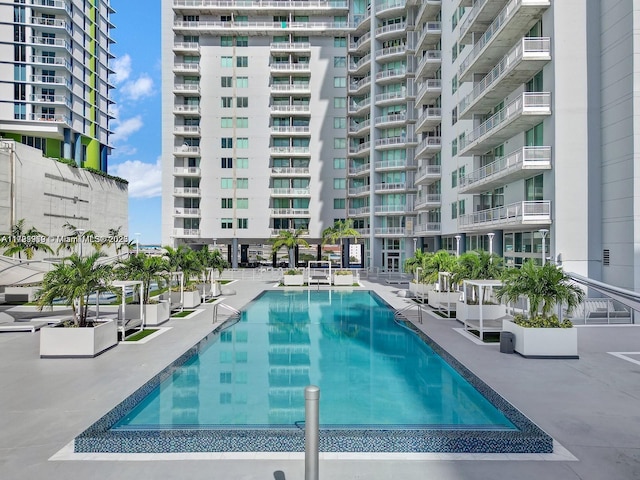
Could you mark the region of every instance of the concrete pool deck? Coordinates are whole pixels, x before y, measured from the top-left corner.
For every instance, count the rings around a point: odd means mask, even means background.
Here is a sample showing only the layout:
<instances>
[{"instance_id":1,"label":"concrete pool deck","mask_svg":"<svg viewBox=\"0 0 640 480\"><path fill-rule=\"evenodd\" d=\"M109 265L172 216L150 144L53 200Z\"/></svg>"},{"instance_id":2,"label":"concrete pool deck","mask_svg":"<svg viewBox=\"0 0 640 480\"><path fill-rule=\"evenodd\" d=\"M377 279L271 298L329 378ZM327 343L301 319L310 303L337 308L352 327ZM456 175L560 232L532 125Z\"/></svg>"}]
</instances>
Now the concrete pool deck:
<instances>
[{"instance_id":1,"label":"concrete pool deck","mask_svg":"<svg viewBox=\"0 0 640 480\"><path fill-rule=\"evenodd\" d=\"M640 479L640 353L640 330L639 326L579 327L579 360L535 360L499 353L498 345L477 345L456 331L460 323L426 314L421 329L555 439L562 446L554 457L544 457L466 454L327 454L321 456L320 477L324 479L467 479L502 478L567 480L572 479ZM202 313L189 318L172 320L163 326L172 328L144 344L120 345L94 359L39 359L39 333L7 332L0 334L0 406L0 477L13 480L49 478L70 480L99 479L248 479L303 480L304 464L301 454L202 454L129 457L81 456L68 453L68 445L76 436L212 330L212 308L209 304ZM240 281L231 287L236 293L223 301L239 309L274 282ZM362 281L365 287L373 289L395 308L404 308L411 301L397 296L398 285Z\"/></svg>"}]
</instances>

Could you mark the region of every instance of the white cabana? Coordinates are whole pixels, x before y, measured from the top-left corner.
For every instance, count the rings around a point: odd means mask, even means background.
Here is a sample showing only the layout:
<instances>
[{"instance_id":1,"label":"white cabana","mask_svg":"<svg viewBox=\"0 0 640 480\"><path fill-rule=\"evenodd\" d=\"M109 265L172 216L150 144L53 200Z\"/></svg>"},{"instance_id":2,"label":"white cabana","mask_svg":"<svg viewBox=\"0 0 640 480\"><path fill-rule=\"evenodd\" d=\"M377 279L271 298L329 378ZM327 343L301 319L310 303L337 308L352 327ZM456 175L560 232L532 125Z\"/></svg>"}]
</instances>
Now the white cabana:
<instances>
[{"instance_id":1,"label":"white cabana","mask_svg":"<svg viewBox=\"0 0 640 480\"><path fill-rule=\"evenodd\" d=\"M133 290L137 285L141 291L143 287L143 281L124 280L126 281L114 281L111 286L123 289L122 290L121 303L118 313L118 329L122 334L122 338L124 341L126 331L136 328L143 330L145 325L144 316L144 311L142 301L142 292L140 292L140 297L139 308L137 316L134 314L132 318L127 318L127 313L135 311L131 308L127 309L126 301L127 291L129 289ZM134 305L129 306L134 308Z\"/></svg>"},{"instance_id":2,"label":"white cabana","mask_svg":"<svg viewBox=\"0 0 640 480\"><path fill-rule=\"evenodd\" d=\"M465 330L473 330L478 331L480 339L484 341L484 334L487 332L500 332L502 329L502 320L506 318L512 318L506 315L506 306L500 303L495 296L495 289L503 285L500 280L464 280L462 288L462 297L456 304L456 318L464 324Z\"/></svg>"}]
</instances>

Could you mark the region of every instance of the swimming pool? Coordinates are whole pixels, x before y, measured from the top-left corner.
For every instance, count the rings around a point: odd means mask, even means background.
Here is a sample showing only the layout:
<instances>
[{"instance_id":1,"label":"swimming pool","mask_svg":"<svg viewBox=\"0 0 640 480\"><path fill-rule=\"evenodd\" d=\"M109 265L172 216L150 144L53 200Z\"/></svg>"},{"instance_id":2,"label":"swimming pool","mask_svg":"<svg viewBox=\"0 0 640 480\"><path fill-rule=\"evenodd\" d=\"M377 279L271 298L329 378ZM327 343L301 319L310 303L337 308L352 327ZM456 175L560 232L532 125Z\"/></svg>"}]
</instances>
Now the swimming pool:
<instances>
[{"instance_id":1,"label":"swimming pool","mask_svg":"<svg viewBox=\"0 0 640 480\"><path fill-rule=\"evenodd\" d=\"M550 451L550 438L452 358L427 338L393 321L393 311L376 294L364 290L346 291L277 290L264 292L244 309L240 323L209 336L75 440L76 451L302 451L305 439L300 425L304 420L304 386L315 383L321 387L320 416L322 449L326 451L485 451L534 452Z\"/></svg>"}]
</instances>

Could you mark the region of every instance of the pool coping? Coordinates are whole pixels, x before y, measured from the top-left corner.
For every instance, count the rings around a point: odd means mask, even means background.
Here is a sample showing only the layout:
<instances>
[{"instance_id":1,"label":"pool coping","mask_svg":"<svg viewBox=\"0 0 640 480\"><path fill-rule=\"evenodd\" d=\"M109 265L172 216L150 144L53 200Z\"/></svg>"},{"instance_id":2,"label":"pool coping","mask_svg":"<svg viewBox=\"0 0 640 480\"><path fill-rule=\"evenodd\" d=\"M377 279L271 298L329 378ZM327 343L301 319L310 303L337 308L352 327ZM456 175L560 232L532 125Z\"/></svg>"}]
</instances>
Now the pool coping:
<instances>
[{"instance_id":1,"label":"pool coping","mask_svg":"<svg viewBox=\"0 0 640 480\"><path fill-rule=\"evenodd\" d=\"M407 320L400 320L404 325L415 333L513 423L519 430L459 430L416 428L411 429L373 428L321 428L319 445L322 452L363 452L378 453L387 452L482 453L553 453L553 439L439 345ZM200 349L201 345L230 325L223 323L202 339L74 439L74 451L78 453L152 453L175 452L304 452L304 431L298 427L256 428L177 429L165 430L109 430L113 425L153 389L172 374ZM392 309L396 310L372 290L375 296Z\"/></svg>"}]
</instances>

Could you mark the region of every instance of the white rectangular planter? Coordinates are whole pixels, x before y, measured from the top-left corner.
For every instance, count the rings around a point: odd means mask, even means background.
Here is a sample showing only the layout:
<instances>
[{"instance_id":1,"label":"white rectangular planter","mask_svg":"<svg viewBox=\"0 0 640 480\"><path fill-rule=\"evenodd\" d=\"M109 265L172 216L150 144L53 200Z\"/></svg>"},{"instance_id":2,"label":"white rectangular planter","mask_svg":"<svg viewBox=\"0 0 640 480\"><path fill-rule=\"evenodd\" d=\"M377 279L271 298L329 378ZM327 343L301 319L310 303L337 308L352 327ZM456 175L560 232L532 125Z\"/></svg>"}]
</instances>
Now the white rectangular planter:
<instances>
[{"instance_id":1,"label":"white rectangular planter","mask_svg":"<svg viewBox=\"0 0 640 480\"><path fill-rule=\"evenodd\" d=\"M170 301L160 301L159 303L153 304L144 304L144 322L145 326L152 326L159 325L169 320L170 316Z\"/></svg>"},{"instance_id":2,"label":"white rectangular planter","mask_svg":"<svg viewBox=\"0 0 640 480\"><path fill-rule=\"evenodd\" d=\"M492 304L483 304L482 306L478 304L467 304L466 302L458 301L456 303L456 318L460 321L464 322L466 320L480 320L480 308L482 308L482 316L483 320L491 320L498 319L506 315L506 306L501 304L496 305Z\"/></svg>"},{"instance_id":3,"label":"white rectangular planter","mask_svg":"<svg viewBox=\"0 0 640 480\"><path fill-rule=\"evenodd\" d=\"M40 358L47 358L62 357L71 358L92 358L96 356L117 344L118 340L117 335L117 324L113 319L100 323L93 327L74 328L56 327L42 328L40 335Z\"/></svg>"},{"instance_id":4,"label":"white rectangular planter","mask_svg":"<svg viewBox=\"0 0 640 480\"><path fill-rule=\"evenodd\" d=\"M561 358L578 359L577 328L528 328L520 326L509 320L503 320L503 331L510 332L514 335L515 343L514 347L515 351L525 357L534 358Z\"/></svg>"},{"instance_id":5,"label":"white rectangular planter","mask_svg":"<svg viewBox=\"0 0 640 480\"><path fill-rule=\"evenodd\" d=\"M199 306L201 302L201 294L197 291L183 291L183 298L182 307L186 309L193 308ZM171 292L171 303L176 304L180 303L180 291L176 292Z\"/></svg>"},{"instance_id":6,"label":"white rectangular planter","mask_svg":"<svg viewBox=\"0 0 640 480\"><path fill-rule=\"evenodd\" d=\"M336 286L352 286L354 282L352 273L348 275L333 275L333 285Z\"/></svg>"},{"instance_id":7,"label":"white rectangular planter","mask_svg":"<svg viewBox=\"0 0 640 480\"><path fill-rule=\"evenodd\" d=\"M283 282L285 286L302 286L304 283L304 275L300 274L301 275L283 275Z\"/></svg>"},{"instance_id":8,"label":"white rectangular planter","mask_svg":"<svg viewBox=\"0 0 640 480\"><path fill-rule=\"evenodd\" d=\"M434 290L433 284L417 283L413 281L409 283L409 291L416 295L425 296L425 297L429 294Z\"/></svg>"},{"instance_id":9,"label":"white rectangular planter","mask_svg":"<svg viewBox=\"0 0 640 480\"><path fill-rule=\"evenodd\" d=\"M452 310L455 306L460 297L461 292L443 292L432 290L434 291L429 292L428 299L428 304L432 307L438 309L451 305Z\"/></svg>"},{"instance_id":10,"label":"white rectangular planter","mask_svg":"<svg viewBox=\"0 0 640 480\"><path fill-rule=\"evenodd\" d=\"M38 291L41 290L41 287L5 287L5 302L31 302L35 301Z\"/></svg>"}]
</instances>

